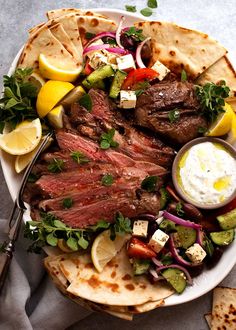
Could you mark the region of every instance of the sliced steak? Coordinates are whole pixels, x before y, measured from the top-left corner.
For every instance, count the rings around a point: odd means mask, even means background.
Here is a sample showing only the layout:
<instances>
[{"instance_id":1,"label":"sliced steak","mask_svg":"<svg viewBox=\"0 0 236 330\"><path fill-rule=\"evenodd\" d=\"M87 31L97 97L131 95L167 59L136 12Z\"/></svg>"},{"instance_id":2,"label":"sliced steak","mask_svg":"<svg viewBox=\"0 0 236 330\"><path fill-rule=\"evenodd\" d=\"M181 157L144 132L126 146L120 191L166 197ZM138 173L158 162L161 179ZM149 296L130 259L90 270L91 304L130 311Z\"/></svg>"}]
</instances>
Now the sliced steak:
<instances>
[{"instance_id":1,"label":"sliced steak","mask_svg":"<svg viewBox=\"0 0 236 330\"><path fill-rule=\"evenodd\" d=\"M193 84L186 82L170 81L172 82L159 83L152 86L145 91L138 99L135 111L136 120L138 125L149 128L155 132L156 132L165 138L169 139L172 143L183 144L198 136L198 131L199 127L207 127L207 121L201 116L200 107L194 92L194 88ZM172 110L179 110L179 117L172 123L169 117Z\"/></svg>"}]
</instances>

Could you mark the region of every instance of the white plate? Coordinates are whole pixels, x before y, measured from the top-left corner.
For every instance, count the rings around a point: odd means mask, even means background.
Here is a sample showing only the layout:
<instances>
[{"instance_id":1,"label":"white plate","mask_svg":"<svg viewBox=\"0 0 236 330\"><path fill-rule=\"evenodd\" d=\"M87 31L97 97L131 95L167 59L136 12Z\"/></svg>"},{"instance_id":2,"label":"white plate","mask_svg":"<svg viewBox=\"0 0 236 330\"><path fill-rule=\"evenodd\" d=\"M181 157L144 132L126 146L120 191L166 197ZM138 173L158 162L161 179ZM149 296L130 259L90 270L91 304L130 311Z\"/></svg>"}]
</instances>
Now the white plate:
<instances>
[{"instance_id":1,"label":"white plate","mask_svg":"<svg viewBox=\"0 0 236 330\"><path fill-rule=\"evenodd\" d=\"M185 303L192 300L197 298L203 295L212 289L220 283L224 279L234 266L236 262L236 239L225 252L222 258L214 268L210 270L206 270L198 277L194 278L194 282L193 286L189 287L185 290L183 294L179 295L175 294L168 298L166 300L165 306L169 306L174 305ZM13 158L5 153L1 151L1 162L3 171L8 188L13 200L15 199L20 184L21 176L16 174L14 170L13 162ZM126 18L126 24L131 25L138 20L145 20L145 18L134 14L119 10L105 9L90 9L92 10L106 15L118 22L121 16L124 15ZM9 71L8 74L11 74L14 70L16 66L17 61L22 50L20 50L13 62ZM29 217L28 212L24 217L25 222Z\"/></svg>"}]
</instances>

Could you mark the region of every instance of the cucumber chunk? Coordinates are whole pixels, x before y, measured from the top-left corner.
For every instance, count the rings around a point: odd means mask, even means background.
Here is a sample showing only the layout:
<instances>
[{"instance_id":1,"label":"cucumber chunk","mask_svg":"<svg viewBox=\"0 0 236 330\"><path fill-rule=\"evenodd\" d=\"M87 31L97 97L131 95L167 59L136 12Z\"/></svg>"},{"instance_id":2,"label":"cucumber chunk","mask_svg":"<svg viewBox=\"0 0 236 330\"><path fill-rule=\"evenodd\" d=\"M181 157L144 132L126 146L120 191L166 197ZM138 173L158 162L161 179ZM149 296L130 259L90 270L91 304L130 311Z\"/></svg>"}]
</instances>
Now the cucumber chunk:
<instances>
[{"instance_id":1,"label":"cucumber chunk","mask_svg":"<svg viewBox=\"0 0 236 330\"><path fill-rule=\"evenodd\" d=\"M236 228L236 209L234 209L229 212L225 214L218 216L217 215L217 219L221 228L224 230L226 230Z\"/></svg>"},{"instance_id":2,"label":"cucumber chunk","mask_svg":"<svg viewBox=\"0 0 236 330\"><path fill-rule=\"evenodd\" d=\"M117 70L114 77L113 82L112 82L110 90L109 95L111 98L117 98L121 89L121 87L127 75L127 73L123 71L119 70Z\"/></svg>"},{"instance_id":3,"label":"cucumber chunk","mask_svg":"<svg viewBox=\"0 0 236 330\"><path fill-rule=\"evenodd\" d=\"M134 259L133 261L133 265L134 275L141 275L147 273L148 270L150 266L150 260Z\"/></svg>"},{"instance_id":4,"label":"cucumber chunk","mask_svg":"<svg viewBox=\"0 0 236 330\"><path fill-rule=\"evenodd\" d=\"M176 230L176 226L174 222L167 219L162 219L164 220L160 223L159 228L160 229L166 232L174 231Z\"/></svg>"},{"instance_id":5,"label":"cucumber chunk","mask_svg":"<svg viewBox=\"0 0 236 330\"><path fill-rule=\"evenodd\" d=\"M196 230L188 227L180 226L176 226L176 228L178 235L178 240L181 248L182 246L185 250L186 249L192 245L196 242L196 238L197 236Z\"/></svg>"},{"instance_id":6,"label":"cucumber chunk","mask_svg":"<svg viewBox=\"0 0 236 330\"><path fill-rule=\"evenodd\" d=\"M182 293L184 290L187 284L185 275L181 270L174 268L168 268L162 272L162 276L166 279L169 284L175 289L177 293Z\"/></svg>"},{"instance_id":7,"label":"cucumber chunk","mask_svg":"<svg viewBox=\"0 0 236 330\"><path fill-rule=\"evenodd\" d=\"M222 246L226 246L230 244L234 239L235 233L234 229L231 229L229 230L217 232L214 232L210 233L211 240L217 245Z\"/></svg>"},{"instance_id":8,"label":"cucumber chunk","mask_svg":"<svg viewBox=\"0 0 236 330\"><path fill-rule=\"evenodd\" d=\"M99 81L112 76L114 75L114 71L111 65L106 65L99 67L99 68L91 73L82 83L86 88L90 88L92 87Z\"/></svg>"},{"instance_id":9,"label":"cucumber chunk","mask_svg":"<svg viewBox=\"0 0 236 330\"><path fill-rule=\"evenodd\" d=\"M169 199L169 195L166 189L165 188L161 188L159 191L161 196L160 199L160 208L161 210L165 208L167 203Z\"/></svg>"}]
</instances>

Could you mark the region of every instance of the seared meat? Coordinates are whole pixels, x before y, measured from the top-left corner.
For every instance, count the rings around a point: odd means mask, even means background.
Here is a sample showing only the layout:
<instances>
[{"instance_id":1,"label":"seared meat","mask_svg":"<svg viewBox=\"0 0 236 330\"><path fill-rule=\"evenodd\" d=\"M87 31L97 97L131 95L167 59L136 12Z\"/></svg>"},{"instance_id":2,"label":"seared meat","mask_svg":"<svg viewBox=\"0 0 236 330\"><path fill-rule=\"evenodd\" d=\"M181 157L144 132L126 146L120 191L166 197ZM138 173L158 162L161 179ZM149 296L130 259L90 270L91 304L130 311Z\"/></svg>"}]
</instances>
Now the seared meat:
<instances>
[{"instance_id":1,"label":"seared meat","mask_svg":"<svg viewBox=\"0 0 236 330\"><path fill-rule=\"evenodd\" d=\"M173 142L174 143L183 144L198 136L198 131L199 127L207 128L207 123L200 113L200 107L194 93L193 84L186 82L170 81L156 84L146 90L138 99L135 111L136 120L138 125L149 128L154 131ZM170 119L171 112L176 110L179 112L179 117L172 123Z\"/></svg>"}]
</instances>

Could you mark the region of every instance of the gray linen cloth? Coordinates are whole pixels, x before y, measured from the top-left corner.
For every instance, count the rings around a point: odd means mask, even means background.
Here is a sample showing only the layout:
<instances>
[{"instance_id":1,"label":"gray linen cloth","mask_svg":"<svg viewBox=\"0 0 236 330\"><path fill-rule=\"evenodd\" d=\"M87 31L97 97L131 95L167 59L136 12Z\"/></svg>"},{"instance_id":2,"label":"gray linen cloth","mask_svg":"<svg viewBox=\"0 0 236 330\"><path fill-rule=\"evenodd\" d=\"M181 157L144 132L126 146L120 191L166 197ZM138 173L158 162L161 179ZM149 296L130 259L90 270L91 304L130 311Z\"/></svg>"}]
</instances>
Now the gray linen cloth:
<instances>
[{"instance_id":1,"label":"gray linen cloth","mask_svg":"<svg viewBox=\"0 0 236 330\"><path fill-rule=\"evenodd\" d=\"M0 330L47 330L63 330L80 320L92 313L81 307L63 296L56 288L45 272L42 262L44 255L38 255L26 252L29 242L23 238L23 231L21 231L19 239L16 245L14 256L11 264L9 273L4 287L0 295ZM0 220L0 243L6 239L6 220Z\"/></svg>"}]
</instances>

